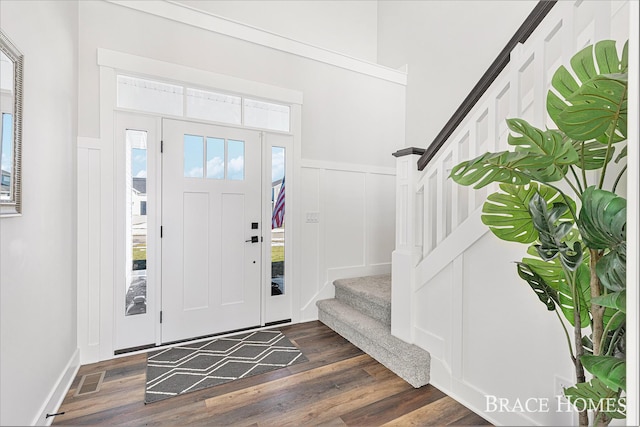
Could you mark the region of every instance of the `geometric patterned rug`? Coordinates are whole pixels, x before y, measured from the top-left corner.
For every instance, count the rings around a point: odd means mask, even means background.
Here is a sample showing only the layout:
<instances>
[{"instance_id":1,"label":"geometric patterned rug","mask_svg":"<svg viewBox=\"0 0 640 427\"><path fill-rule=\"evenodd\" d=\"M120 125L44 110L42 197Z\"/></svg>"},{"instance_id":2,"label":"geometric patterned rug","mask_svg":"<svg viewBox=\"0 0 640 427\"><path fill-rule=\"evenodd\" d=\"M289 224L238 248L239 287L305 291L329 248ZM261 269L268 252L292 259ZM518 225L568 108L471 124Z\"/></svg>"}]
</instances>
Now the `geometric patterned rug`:
<instances>
[{"instance_id":1,"label":"geometric patterned rug","mask_svg":"<svg viewBox=\"0 0 640 427\"><path fill-rule=\"evenodd\" d=\"M151 403L181 394L221 384L238 379L278 369L298 363L307 361L302 352L279 331L275 330L248 332L228 337L190 344L180 345L166 349L148 353L147 364L145 403Z\"/></svg>"}]
</instances>

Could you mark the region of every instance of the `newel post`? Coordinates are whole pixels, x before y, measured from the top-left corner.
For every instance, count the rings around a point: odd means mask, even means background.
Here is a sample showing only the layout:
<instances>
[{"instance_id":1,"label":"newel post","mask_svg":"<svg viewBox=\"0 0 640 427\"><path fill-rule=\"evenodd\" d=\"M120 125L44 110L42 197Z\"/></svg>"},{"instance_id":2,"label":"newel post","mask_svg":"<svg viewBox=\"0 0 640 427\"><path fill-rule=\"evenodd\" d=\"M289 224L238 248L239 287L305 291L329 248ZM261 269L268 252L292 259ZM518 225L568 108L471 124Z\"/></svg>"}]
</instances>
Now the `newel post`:
<instances>
[{"instance_id":1,"label":"newel post","mask_svg":"<svg viewBox=\"0 0 640 427\"><path fill-rule=\"evenodd\" d=\"M415 268L420 256L421 251L416 241L418 223L416 217L418 212L416 186L419 174L417 167L417 161L426 150L415 148L406 148L392 154L396 159L396 230L395 249L392 254L392 266L391 331L393 335L409 343L413 343L413 326L414 312L413 295L415 287Z\"/></svg>"}]
</instances>

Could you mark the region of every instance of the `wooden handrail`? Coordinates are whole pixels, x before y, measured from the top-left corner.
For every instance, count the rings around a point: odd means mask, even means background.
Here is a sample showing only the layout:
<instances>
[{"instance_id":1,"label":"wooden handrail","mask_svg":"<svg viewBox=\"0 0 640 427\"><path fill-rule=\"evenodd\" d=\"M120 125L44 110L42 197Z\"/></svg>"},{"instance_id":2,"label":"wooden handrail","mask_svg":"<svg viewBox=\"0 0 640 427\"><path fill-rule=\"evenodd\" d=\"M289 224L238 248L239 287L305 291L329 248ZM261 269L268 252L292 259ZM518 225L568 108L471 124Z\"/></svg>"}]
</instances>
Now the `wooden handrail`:
<instances>
[{"instance_id":1,"label":"wooden handrail","mask_svg":"<svg viewBox=\"0 0 640 427\"><path fill-rule=\"evenodd\" d=\"M510 61L510 53L516 47L518 43L524 43L532 33L536 29L558 0L541 0L535 7L517 31L490 66L462 103L432 142L418 161L418 170L422 171L437 153L451 135L464 119Z\"/></svg>"}]
</instances>

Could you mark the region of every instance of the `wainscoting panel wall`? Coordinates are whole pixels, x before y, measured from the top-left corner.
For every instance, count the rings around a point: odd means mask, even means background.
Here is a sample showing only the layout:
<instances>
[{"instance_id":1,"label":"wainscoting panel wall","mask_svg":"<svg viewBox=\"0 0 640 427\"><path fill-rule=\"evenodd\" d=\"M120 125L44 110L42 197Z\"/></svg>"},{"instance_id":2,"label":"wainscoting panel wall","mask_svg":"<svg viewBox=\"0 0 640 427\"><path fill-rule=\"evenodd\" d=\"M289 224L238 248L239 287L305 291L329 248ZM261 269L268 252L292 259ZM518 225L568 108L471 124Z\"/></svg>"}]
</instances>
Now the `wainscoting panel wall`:
<instances>
[{"instance_id":1,"label":"wainscoting panel wall","mask_svg":"<svg viewBox=\"0 0 640 427\"><path fill-rule=\"evenodd\" d=\"M315 303L318 299L332 298L334 294L333 279L389 273L395 233L394 200L395 170L391 168L303 160L301 171L301 238L300 243L303 247L301 252L300 293L301 321L317 319L317 310Z\"/></svg>"},{"instance_id":2,"label":"wainscoting panel wall","mask_svg":"<svg viewBox=\"0 0 640 427\"><path fill-rule=\"evenodd\" d=\"M523 245L500 241L480 221L481 209L487 195L497 190L496 184L479 191L457 185L448 177L452 166L490 151L508 150L506 118L521 117L540 128L556 126L546 118L546 96L551 78L559 65L568 64L573 55L587 45L610 38L616 39L620 51L628 37L629 2L575 1L558 2L529 39L511 52L510 62L439 152L421 172L402 174L408 160L398 159L397 201L399 234L393 257L393 281L394 301L412 301L409 308L406 303L394 305L392 313L411 308L410 322L405 314L396 331L431 353L431 382L493 423L511 425L569 425L578 423L572 412L558 411L557 397L562 395L562 388L574 383L574 374L565 336L556 316L542 306L527 284L518 277L514 262L522 259L526 249ZM549 411L490 411L487 406L487 395L514 401L519 398L532 397L549 400Z\"/></svg>"},{"instance_id":3,"label":"wainscoting panel wall","mask_svg":"<svg viewBox=\"0 0 640 427\"><path fill-rule=\"evenodd\" d=\"M78 265L77 269L78 291L78 346L84 350L81 354L81 363L98 359L100 339L100 295L101 271L100 267L102 203L101 181L104 161L99 139L87 138L78 138L78 215Z\"/></svg>"}]
</instances>

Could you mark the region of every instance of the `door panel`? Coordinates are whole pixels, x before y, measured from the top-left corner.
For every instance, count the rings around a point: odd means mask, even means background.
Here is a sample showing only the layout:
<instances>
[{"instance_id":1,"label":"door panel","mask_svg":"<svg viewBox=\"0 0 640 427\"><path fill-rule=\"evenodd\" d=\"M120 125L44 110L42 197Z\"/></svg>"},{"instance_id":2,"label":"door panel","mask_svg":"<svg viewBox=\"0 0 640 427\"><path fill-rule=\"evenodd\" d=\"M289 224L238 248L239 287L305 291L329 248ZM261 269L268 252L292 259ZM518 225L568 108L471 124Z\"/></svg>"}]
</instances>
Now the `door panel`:
<instances>
[{"instance_id":1,"label":"door panel","mask_svg":"<svg viewBox=\"0 0 640 427\"><path fill-rule=\"evenodd\" d=\"M262 237L261 214L261 144L258 132L175 120L163 120L163 169L162 308L163 312L162 341L168 342L261 325L261 255Z\"/></svg>"}]
</instances>

